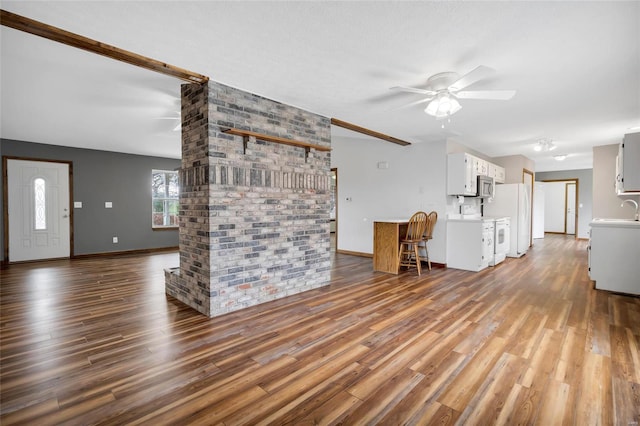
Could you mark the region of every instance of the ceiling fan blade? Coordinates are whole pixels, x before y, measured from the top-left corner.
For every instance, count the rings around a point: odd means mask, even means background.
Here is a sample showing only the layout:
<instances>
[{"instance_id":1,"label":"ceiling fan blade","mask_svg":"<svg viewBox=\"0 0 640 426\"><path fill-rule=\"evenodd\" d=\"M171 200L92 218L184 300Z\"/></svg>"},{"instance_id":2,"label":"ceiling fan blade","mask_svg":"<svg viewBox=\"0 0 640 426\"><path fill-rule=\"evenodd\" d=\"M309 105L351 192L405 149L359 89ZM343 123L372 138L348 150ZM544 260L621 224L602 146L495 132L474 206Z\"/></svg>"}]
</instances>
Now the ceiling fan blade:
<instances>
[{"instance_id":1,"label":"ceiling fan blade","mask_svg":"<svg viewBox=\"0 0 640 426\"><path fill-rule=\"evenodd\" d=\"M462 91L455 93L455 97L462 99L474 99L497 100L509 100L515 95L516 91L514 90L480 90L478 91Z\"/></svg>"},{"instance_id":2,"label":"ceiling fan blade","mask_svg":"<svg viewBox=\"0 0 640 426\"><path fill-rule=\"evenodd\" d=\"M425 103L430 101L435 98L432 96L430 97L424 98L414 102L404 105L401 107L399 108L406 108Z\"/></svg>"},{"instance_id":3,"label":"ceiling fan blade","mask_svg":"<svg viewBox=\"0 0 640 426\"><path fill-rule=\"evenodd\" d=\"M495 72L493 69L482 65L480 65L450 85L448 89L453 92L458 91L476 82L489 76Z\"/></svg>"},{"instance_id":4,"label":"ceiling fan blade","mask_svg":"<svg viewBox=\"0 0 640 426\"><path fill-rule=\"evenodd\" d=\"M435 95L436 93L435 91L424 89L410 87L400 86L395 86L390 88L390 90L395 90L409 92L422 94L429 95Z\"/></svg>"}]
</instances>

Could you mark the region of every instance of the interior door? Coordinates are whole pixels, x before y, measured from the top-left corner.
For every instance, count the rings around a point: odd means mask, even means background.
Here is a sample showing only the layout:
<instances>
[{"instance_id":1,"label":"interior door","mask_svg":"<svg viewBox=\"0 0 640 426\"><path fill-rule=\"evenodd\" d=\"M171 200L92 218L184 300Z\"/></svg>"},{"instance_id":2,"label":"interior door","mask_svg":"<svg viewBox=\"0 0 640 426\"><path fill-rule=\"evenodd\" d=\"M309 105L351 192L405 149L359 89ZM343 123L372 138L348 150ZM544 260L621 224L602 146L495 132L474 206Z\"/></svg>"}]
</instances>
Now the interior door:
<instances>
[{"instance_id":1,"label":"interior door","mask_svg":"<svg viewBox=\"0 0 640 426\"><path fill-rule=\"evenodd\" d=\"M69 163L7 159L7 170L8 238L9 262L70 257L70 222Z\"/></svg>"},{"instance_id":2,"label":"interior door","mask_svg":"<svg viewBox=\"0 0 640 426\"><path fill-rule=\"evenodd\" d=\"M544 205L544 231L550 233L555 233L564 234L566 231L566 211L565 207L566 191L566 182L562 181L548 181L544 183L545 192L544 193L545 198Z\"/></svg>"},{"instance_id":3,"label":"interior door","mask_svg":"<svg viewBox=\"0 0 640 426\"><path fill-rule=\"evenodd\" d=\"M576 233L576 213L575 209L576 199L576 183L566 183L566 203L565 201L566 208L566 234L575 235Z\"/></svg>"}]
</instances>

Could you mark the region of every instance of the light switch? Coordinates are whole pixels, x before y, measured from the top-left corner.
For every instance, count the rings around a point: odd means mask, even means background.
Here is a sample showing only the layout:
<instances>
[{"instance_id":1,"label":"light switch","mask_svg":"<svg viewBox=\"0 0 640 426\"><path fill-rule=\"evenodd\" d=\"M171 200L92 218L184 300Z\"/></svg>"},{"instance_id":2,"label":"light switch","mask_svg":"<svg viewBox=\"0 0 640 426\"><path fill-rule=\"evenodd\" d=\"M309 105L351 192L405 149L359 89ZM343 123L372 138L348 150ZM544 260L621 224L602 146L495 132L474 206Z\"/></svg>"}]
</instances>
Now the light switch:
<instances>
[{"instance_id":1,"label":"light switch","mask_svg":"<svg viewBox=\"0 0 640 426\"><path fill-rule=\"evenodd\" d=\"M105 202L105 208L112 208L112 202L107 202L109 201Z\"/></svg>"},{"instance_id":2,"label":"light switch","mask_svg":"<svg viewBox=\"0 0 640 426\"><path fill-rule=\"evenodd\" d=\"M74 201L74 208L82 208L82 202L80 201Z\"/></svg>"}]
</instances>

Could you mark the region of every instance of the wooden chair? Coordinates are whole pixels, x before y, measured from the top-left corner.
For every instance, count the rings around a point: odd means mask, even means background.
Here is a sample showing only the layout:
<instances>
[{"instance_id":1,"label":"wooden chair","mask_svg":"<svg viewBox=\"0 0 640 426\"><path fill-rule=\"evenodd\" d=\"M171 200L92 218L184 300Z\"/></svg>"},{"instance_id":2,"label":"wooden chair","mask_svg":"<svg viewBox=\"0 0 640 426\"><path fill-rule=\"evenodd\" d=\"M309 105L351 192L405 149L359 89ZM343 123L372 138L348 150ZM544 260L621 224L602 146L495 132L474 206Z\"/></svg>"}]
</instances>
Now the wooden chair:
<instances>
[{"instance_id":1,"label":"wooden chair","mask_svg":"<svg viewBox=\"0 0 640 426\"><path fill-rule=\"evenodd\" d=\"M413 214L409 221L405 238L401 239L398 260L399 268L403 266L411 267L412 266L416 266L419 275L421 275L421 267L419 253L419 245L422 240L427 224L427 213L419 211Z\"/></svg>"},{"instance_id":2,"label":"wooden chair","mask_svg":"<svg viewBox=\"0 0 640 426\"><path fill-rule=\"evenodd\" d=\"M436 222L437 222L437 212L431 211L427 216L427 221L424 233L421 241L418 247L424 249L425 256L420 257L420 261L426 261L428 265L428 269L431 270L431 264L429 256L428 249L427 245L428 241L432 239L433 230Z\"/></svg>"}]
</instances>

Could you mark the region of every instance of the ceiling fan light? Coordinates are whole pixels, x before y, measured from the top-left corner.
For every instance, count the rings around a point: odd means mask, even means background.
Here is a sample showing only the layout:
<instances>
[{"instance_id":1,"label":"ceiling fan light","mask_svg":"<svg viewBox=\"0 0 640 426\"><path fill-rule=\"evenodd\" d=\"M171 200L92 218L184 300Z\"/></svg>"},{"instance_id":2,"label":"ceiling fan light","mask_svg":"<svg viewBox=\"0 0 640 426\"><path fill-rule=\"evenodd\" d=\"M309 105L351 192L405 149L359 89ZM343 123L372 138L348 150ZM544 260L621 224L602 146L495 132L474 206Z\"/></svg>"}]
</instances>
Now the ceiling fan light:
<instances>
[{"instance_id":1,"label":"ceiling fan light","mask_svg":"<svg viewBox=\"0 0 640 426\"><path fill-rule=\"evenodd\" d=\"M550 142L548 146L548 150L551 151L555 150L557 147L556 145L551 142Z\"/></svg>"},{"instance_id":2,"label":"ceiling fan light","mask_svg":"<svg viewBox=\"0 0 640 426\"><path fill-rule=\"evenodd\" d=\"M453 114L460 110L461 106L458 101L454 98L445 93L435 98L436 99L431 100L425 109L425 113L433 116L437 118L444 118Z\"/></svg>"},{"instance_id":3,"label":"ceiling fan light","mask_svg":"<svg viewBox=\"0 0 640 426\"><path fill-rule=\"evenodd\" d=\"M436 115L438 111L438 98L431 100L427 106L424 111L428 114L433 116L437 116Z\"/></svg>"},{"instance_id":4,"label":"ceiling fan light","mask_svg":"<svg viewBox=\"0 0 640 426\"><path fill-rule=\"evenodd\" d=\"M460 110L462 109L462 108L459 102L455 98L451 98L451 108L449 114L450 115L454 114Z\"/></svg>"},{"instance_id":5,"label":"ceiling fan light","mask_svg":"<svg viewBox=\"0 0 640 426\"><path fill-rule=\"evenodd\" d=\"M534 150L538 152L542 151L542 146L539 142L538 144L534 146Z\"/></svg>"}]
</instances>

